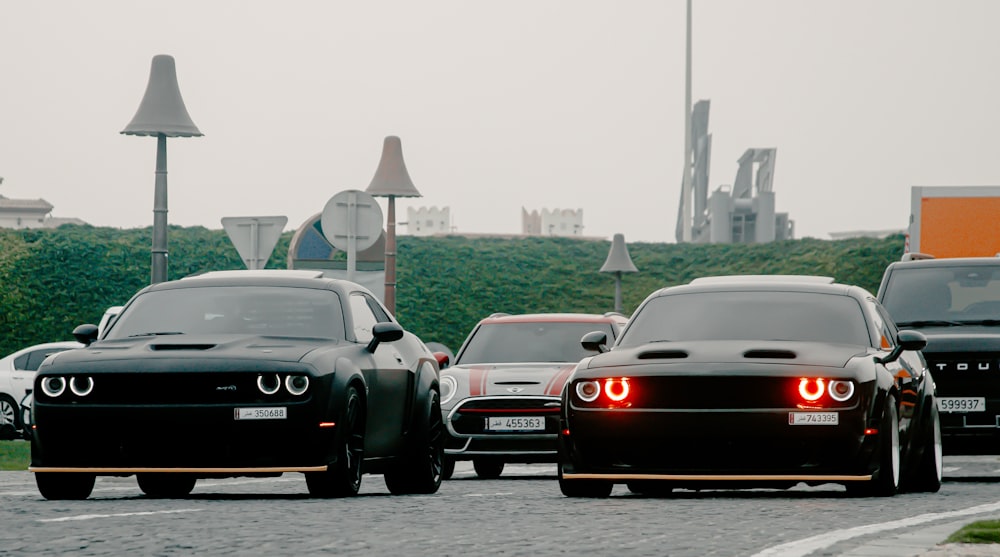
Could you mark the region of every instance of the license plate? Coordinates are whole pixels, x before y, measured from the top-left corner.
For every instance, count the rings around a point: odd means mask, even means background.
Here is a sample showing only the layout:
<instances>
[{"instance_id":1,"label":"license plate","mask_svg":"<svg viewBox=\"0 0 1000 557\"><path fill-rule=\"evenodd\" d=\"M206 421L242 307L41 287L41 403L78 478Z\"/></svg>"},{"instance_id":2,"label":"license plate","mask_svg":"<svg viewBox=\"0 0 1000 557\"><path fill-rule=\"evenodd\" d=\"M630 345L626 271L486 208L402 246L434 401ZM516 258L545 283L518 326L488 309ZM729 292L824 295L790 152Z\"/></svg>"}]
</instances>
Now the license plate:
<instances>
[{"instance_id":1,"label":"license plate","mask_svg":"<svg viewBox=\"0 0 1000 557\"><path fill-rule=\"evenodd\" d=\"M985 401L985 397L942 397L937 399L938 408L940 412L985 412L986 408Z\"/></svg>"},{"instance_id":2,"label":"license plate","mask_svg":"<svg viewBox=\"0 0 1000 557\"><path fill-rule=\"evenodd\" d=\"M260 420L283 419L287 419L287 412L286 407L266 407L262 408L234 408L234 420Z\"/></svg>"},{"instance_id":3,"label":"license plate","mask_svg":"<svg viewBox=\"0 0 1000 557\"><path fill-rule=\"evenodd\" d=\"M544 417L489 417L485 428L490 431L506 431L510 432L515 431L521 432L526 431L545 431L545 421Z\"/></svg>"},{"instance_id":4,"label":"license plate","mask_svg":"<svg viewBox=\"0 0 1000 557\"><path fill-rule=\"evenodd\" d=\"M788 418L789 425L839 425L839 413L835 412L790 412Z\"/></svg>"}]
</instances>

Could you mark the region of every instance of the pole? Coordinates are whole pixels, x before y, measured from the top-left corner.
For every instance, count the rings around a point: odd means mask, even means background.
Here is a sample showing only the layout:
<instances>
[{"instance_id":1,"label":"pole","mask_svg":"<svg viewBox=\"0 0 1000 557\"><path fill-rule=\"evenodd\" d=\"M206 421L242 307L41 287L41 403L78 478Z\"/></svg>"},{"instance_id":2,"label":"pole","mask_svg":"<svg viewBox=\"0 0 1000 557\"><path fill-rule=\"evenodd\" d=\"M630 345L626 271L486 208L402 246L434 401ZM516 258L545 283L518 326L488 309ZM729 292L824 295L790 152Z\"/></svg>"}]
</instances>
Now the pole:
<instances>
[{"instance_id":1,"label":"pole","mask_svg":"<svg viewBox=\"0 0 1000 557\"><path fill-rule=\"evenodd\" d=\"M157 147L154 196L154 206L153 211L154 215L151 272L151 284L167 281L168 252L167 247L167 214L168 210L167 181L167 159L166 136L162 134L157 134Z\"/></svg>"},{"instance_id":2,"label":"pole","mask_svg":"<svg viewBox=\"0 0 1000 557\"><path fill-rule=\"evenodd\" d=\"M385 249L385 304L390 313L395 314L395 293L396 281L395 272L396 240L395 231L396 225L394 195L388 195L388 206L387 229Z\"/></svg>"},{"instance_id":3,"label":"pole","mask_svg":"<svg viewBox=\"0 0 1000 557\"><path fill-rule=\"evenodd\" d=\"M692 151L691 122L692 100L691 102L692 58L691 54L692 48L692 0L687 0L686 43L685 101L685 112L684 116L685 136L682 184L682 242L690 242L692 238L692 186L691 167Z\"/></svg>"},{"instance_id":4,"label":"pole","mask_svg":"<svg viewBox=\"0 0 1000 557\"><path fill-rule=\"evenodd\" d=\"M622 294L621 287L621 281L622 271L615 271L615 306L614 311L621 313L623 312Z\"/></svg>"},{"instance_id":5,"label":"pole","mask_svg":"<svg viewBox=\"0 0 1000 557\"><path fill-rule=\"evenodd\" d=\"M347 261L347 280L354 282L356 273L357 232L358 225L357 222L357 194L352 191L348 194L347 214L348 216L348 238Z\"/></svg>"}]
</instances>

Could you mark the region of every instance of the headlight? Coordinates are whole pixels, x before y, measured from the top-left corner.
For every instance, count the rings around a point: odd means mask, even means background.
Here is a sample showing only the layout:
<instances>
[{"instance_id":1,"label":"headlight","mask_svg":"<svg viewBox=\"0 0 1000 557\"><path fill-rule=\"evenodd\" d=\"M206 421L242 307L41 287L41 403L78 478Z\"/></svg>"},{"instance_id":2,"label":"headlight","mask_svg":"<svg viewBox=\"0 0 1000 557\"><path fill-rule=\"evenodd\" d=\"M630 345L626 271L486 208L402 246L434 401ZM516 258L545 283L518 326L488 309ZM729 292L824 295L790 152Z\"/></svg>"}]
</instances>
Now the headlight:
<instances>
[{"instance_id":1,"label":"headlight","mask_svg":"<svg viewBox=\"0 0 1000 557\"><path fill-rule=\"evenodd\" d=\"M281 386L281 381L277 374L260 374L257 379L257 386L262 393L266 395L272 395L278 392Z\"/></svg>"},{"instance_id":2,"label":"headlight","mask_svg":"<svg viewBox=\"0 0 1000 557\"><path fill-rule=\"evenodd\" d=\"M627 399L630 391L629 382L627 378L614 378L606 380L604 390L605 393L610 400L614 402L620 402Z\"/></svg>"},{"instance_id":3,"label":"headlight","mask_svg":"<svg viewBox=\"0 0 1000 557\"><path fill-rule=\"evenodd\" d=\"M842 402L846 401L853 396L855 389L854 383L852 381L844 380L831 380L828 387L829 394L835 401Z\"/></svg>"},{"instance_id":4,"label":"headlight","mask_svg":"<svg viewBox=\"0 0 1000 557\"><path fill-rule=\"evenodd\" d=\"M600 384L596 381L582 381L577 383L575 388L577 396L584 402L592 402L596 400L601 392Z\"/></svg>"},{"instance_id":5,"label":"headlight","mask_svg":"<svg viewBox=\"0 0 1000 557\"><path fill-rule=\"evenodd\" d=\"M302 375L289 375L285 380L285 387L289 393L295 396L299 396L305 393L309 385L309 380L308 376Z\"/></svg>"},{"instance_id":6,"label":"headlight","mask_svg":"<svg viewBox=\"0 0 1000 557\"><path fill-rule=\"evenodd\" d=\"M66 380L62 377L45 377L41 382L42 391L48 396L54 398L58 397L63 394L66 388Z\"/></svg>"},{"instance_id":7,"label":"headlight","mask_svg":"<svg viewBox=\"0 0 1000 557\"><path fill-rule=\"evenodd\" d=\"M443 375L440 380L441 400L441 404L446 404L453 398L457 390L457 383L454 377L450 375Z\"/></svg>"},{"instance_id":8,"label":"headlight","mask_svg":"<svg viewBox=\"0 0 1000 557\"><path fill-rule=\"evenodd\" d=\"M94 387L94 382L92 378L88 376L86 377L81 377L75 376L70 379L69 384L71 392L77 396L82 397L89 395L92 391Z\"/></svg>"},{"instance_id":9,"label":"headlight","mask_svg":"<svg viewBox=\"0 0 1000 557\"><path fill-rule=\"evenodd\" d=\"M825 389L825 381L821 378L807 379L809 378L802 378L799 383L798 393L805 401L814 402L821 398Z\"/></svg>"}]
</instances>

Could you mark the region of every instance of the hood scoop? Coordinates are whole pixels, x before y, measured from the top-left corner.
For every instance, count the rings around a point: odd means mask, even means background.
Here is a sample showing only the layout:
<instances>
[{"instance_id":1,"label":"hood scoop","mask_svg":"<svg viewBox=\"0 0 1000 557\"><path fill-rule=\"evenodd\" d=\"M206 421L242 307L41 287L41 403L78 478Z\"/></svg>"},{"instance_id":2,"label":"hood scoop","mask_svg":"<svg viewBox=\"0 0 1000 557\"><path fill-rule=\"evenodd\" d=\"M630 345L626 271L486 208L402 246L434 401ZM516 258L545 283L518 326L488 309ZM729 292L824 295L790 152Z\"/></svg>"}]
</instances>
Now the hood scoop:
<instances>
[{"instance_id":1,"label":"hood scoop","mask_svg":"<svg viewBox=\"0 0 1000 557\"><path fill-rule=\"evenodd\" d=\"M204 351L215 347L215 344L150 344L150 349L154 351L170 351L189 350Z\"/></svg>"},{"instance_id":2,"label":"hood scoop","mask_svg":"<svg viewBox=\"0 0 1000 557\"><path fill-rule=\"evenodd\" d=\"M682 359L688 357L688 352L681 350L651 350L643 352L638 355L638 359L642 360L655 359Z\"/></svg>"},{"instance_id":3,"label":"hood scoop","mask_svg":"<svg viewBox=\"0 0 1000 557\"><path fill-rule=\"evenodd\" d=\"M496 381L492 384L499 385L537 385L542 383L538 381L515 381L512 380L508 381Z\"/></svg>"},{"instance_id":4,"label":"hood scoop","mask_svg":"<svg viewBox=\"0 0 1000 557\"><path fill-rule=\"evenodd\" d=\"M744 352L743 356L746 358L773 359L793 359L797 358L797 354L791 350L771 349L752 349Z\"/></svg>"}]
</instances>

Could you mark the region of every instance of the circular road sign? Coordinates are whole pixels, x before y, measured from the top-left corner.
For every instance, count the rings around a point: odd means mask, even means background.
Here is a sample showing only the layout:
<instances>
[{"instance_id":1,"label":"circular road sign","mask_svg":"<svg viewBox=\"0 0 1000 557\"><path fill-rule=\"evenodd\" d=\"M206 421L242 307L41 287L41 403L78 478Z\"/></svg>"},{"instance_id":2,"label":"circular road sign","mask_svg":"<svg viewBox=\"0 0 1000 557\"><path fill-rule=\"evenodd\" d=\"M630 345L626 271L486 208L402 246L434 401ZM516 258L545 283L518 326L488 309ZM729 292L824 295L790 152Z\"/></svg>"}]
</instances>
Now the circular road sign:
<instances>
[{"instance_id":1,"label":"circular road sign","mask_svg":"<svg viewBox=\"0 0 1000 557\"><path fill-rule=\"evenodd\" d=\"M327 203L321 215L321 225L324 237L335 247L345 252L349 250L350 235L354 237L356 252L365 250L374 245L382 232L383 218L381 209L374 197L364 191L356 190L345 190L334 195Z\"/></svg>"}]
</instances>

